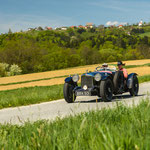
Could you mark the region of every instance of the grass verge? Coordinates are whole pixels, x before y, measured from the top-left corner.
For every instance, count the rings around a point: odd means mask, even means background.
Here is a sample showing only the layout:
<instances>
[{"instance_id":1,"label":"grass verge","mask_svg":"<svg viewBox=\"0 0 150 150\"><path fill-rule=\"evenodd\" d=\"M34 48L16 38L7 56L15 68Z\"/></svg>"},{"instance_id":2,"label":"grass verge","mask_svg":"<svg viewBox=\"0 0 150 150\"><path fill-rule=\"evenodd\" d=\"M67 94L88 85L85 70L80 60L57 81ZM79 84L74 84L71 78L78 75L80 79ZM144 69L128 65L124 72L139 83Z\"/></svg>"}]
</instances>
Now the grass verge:
<instances>
[{"instance_id":1,"label":"grass verge","mask_svg":"<svg viewBox=\"0 0 150 150\"><path fill-rule=\"evenodd\" d=\"M131 108L125 106L119 103L116 108L110 109L109 108L101 110L92 111L85 113L80 114L73 117L72 116L62 119L56 119L55 121L51 122L44 120L33 123L33 124L29 122L22 126L12 125L1 125L0 132L0 149L14 150L18 149L31 150L29 149L35 150L39 149L43 150L47 149L56 150L83 150L81 149L90 150L129 150L150 149L150 116L150 104L149 100L145 101L142 101L138 106L134 106Z\"/></svg>"},{"instance_id":2,"label":"grass verge","mask_svg":"<svg viewBox=\"0 0 150 150\"><path fill-rule=\"evenodd\" d=\"M36 87L22 88L13 90L5 91L0 91L0 109L7 107L13 107L17 106L33 104L43 102L55 100L59 99L63 97L63 93L62 88L63 90L63 85L55 85L51 86L41 87Z\"/></svg>"},{"instance_id":3,"label":"grass verge","mask_svg":"<svg viewBox=\"0 0 150 150\"><path fill-rule=\"evenodd\" d=\"M63 85L52 85L54 86L34 87L23 88L17 89L4 91L0 91L0 109L9 107L13 107L25 105L33 104L50 101L59 99L63 98ZM147 75L138 77L139 78L139 82L141 83L145 82L150 81L150 75Z\"/></svg>"},{"instance_id":4,"label":"grass verge","mask_svg":"<svg viewBox=\"0 0 150 150\"><path fill-rule=\"evenodd\" d=\"M150 75L143 75L145 76L140 76L138 77L139 81L139 83L147 82L150 81Z\"/></svg>"}]
</instances>

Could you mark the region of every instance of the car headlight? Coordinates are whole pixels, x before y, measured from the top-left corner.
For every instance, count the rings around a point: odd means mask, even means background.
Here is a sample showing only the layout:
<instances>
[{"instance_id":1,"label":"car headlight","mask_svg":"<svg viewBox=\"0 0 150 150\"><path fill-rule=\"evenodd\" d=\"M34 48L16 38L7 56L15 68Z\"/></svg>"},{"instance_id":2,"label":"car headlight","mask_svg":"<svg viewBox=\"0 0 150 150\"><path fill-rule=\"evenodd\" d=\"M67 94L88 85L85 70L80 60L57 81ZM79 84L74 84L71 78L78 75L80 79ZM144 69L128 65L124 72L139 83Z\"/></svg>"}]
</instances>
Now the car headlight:
<instances>
[{"instance_id":1,"label":"car headlight","mask_svg":"<svg viewBox=\"0 0 150 150\"><path fill-rule=\"evenodd\" d=\"M96 81L100 81L101 80L101 76L98 72L94 77L94 78Z\"/></svg>"},{"instance_id":2,"label":"car headlight","mask_svg":"<svg viewBox=\"0 0 150 150\"><path fill-rule=\"evenodd\" d=\"M79 80L79 76L80 75L76 74L75 75L74 74L72 78L73 82L77 82Z\"/></svg>"}]
</instances>

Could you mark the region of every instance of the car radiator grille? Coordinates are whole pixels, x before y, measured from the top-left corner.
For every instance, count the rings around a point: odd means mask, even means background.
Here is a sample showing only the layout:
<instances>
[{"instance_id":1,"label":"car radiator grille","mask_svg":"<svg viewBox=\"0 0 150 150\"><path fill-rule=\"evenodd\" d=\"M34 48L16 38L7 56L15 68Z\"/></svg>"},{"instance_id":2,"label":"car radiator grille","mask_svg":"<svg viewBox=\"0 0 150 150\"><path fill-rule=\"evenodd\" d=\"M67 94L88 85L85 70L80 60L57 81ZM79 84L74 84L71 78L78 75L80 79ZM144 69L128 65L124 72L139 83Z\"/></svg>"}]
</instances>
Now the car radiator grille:
<instances>
[{"instance_id":1,"label":"car radiator grille","mask_svg":"<svg viewBox=\"0 0 150 150\"><path fill-rule=\"evenodd\" d=\"M82 76L81 79L81 87L83 88L84 85L87 85L89 89L90 88L93 86L93 77L91 76Z\"/></svg>"}]
</instances>

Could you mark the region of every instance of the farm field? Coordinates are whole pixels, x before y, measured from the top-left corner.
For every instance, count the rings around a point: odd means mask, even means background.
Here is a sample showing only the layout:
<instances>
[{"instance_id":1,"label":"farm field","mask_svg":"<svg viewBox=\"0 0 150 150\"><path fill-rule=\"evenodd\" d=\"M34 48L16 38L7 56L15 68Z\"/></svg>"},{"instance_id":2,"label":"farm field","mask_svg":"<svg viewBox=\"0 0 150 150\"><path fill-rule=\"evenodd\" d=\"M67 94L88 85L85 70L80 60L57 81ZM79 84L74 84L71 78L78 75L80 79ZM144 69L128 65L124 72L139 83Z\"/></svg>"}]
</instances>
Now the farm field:
<instances>
[{"instance_id":1,"label":"farm field","mask_svg":"<svg viewBox=\"0 0 150 150\"><path fill-rule=\"evenodd\" d=\"M29 75L23 75L24 76L26 76L30 82L24 83L16 83L25 80L21 80L22 76L20 79L17 78L20 76L9 77L3 78L2 82L0 82L1 83L0 87L0 91L15 89L20 88L26 87L43 86L47 86L63 84L66 77L57 76L60 75L66 75L78 73L81 74L86 72L86 69L93 70L95 69L96 65L92 66L90 66L86 68L79 68L67 70L66 73L62 72L62 70L58 71L54 71L56 76L55 77L53 72L53 78L44 80L44 78L42 80L36 81L32 81L34 78ZM127 69L128 71L128 73L136 72L139 76L150 75L150 67L147 66L139 67L136 66L135 68L131 68ZM46 77L48 77L48 75L52 77L52 76L48 71L47 75L45 71L43 76ZM15 80L12 81L16 81L11 83L10 78L14 78ZM40 73L41 77L42 79L42 73ZM30 76L32 78L28 78ZM35 76L37 77L39 75ZM9 83L8 85L6 84ZM2 85L5 84L7 85ZM60 72L62 73L59 73ZM58 78L55 78L56 77Z\"/></svg>"},{"instance_id":2,"label":"farm field","mask_svg":"<svg viewBox=\"0 0 150 150\"><path fill-rule=\"evenodd\" d=\"M28 81L44 79L49 78L59 77L68 75L73 74L79 73L83 73L87 70L93 70L98 66L101 64L96 64L94 65L83 66L71 68L65 69L60 70L52 71L37 73L21 75L9 77L4 77L0 78L0 84L4 84L20 82L24 82ZM150 63L150 59L145 59L143 60L137 60L127 61L123 61L127 64L125 65L142 65ZM111 64L116 64L116 62L112 62L114 63L108 63Z\"/></svg>"},{"instance_id":3,"label":"farm field","mask_svg":"<svg viewBox=\"0 0 150 150\"><path fill-rule=\"evenodd\" d=\"M51 78L63 76L77 73L81 72L81 73L88 69L89 70L93 70L98 66L103 65L101 64L96 64L92 65L89 65L76 67L70 68L59 70L51 71L36 73L21 75L10 77L8 77L0 78L0 83L3 84L3 82L8 83L27 81L34 80L42 79L47 78ZM135 66L148 65L146 64L150 65L150 59L146 59L142 60L137 60L123 61L126 65L127 66L132 66L137 65ZM112 63L107 63L110 64L116 64L116 62L110 62ZM4 80L6 79L7 81Z\"/></svg>"},{"instance_id":4,"label":"farm field","mask_svg":"<svg viewBox=\"0 0 150 150\"><path fill-rule=\"evenodd\" d=\"M127 65L143 65L149 63L150 63L150 59L145 59L141 60L135 60L123 61L123 63L125 63ZM114 63L110 63L112 64L116 64L116 62L112 62Z\"/></svg>"},{"instance_id":5,"label":"farm field","mask_svg":"<svg viewBox=\"0 0 150 150\"><path fill-rule=\"evenodd\" d=\"M110 108L99 110L91 111L73 116L75 117L70 116L63 119L57 118L55 121L51 122L47 120L43 120L32 123L28 122L21 126L8 124L6 125L1 125L0 134L0 149L9 149L13 150L18 149L25 149L23 150L34 149L63 149L68 150L73 149L75 150L84 149L106 150L125 149L137 150L142 149L150 149L150 141L149 143L150 135L150 128L149 124L150 120L150 102L147 98L147 100L143 101L137 106L127 107L120 103L115 108L111 109Z\"/></svg>"}]
</instances>

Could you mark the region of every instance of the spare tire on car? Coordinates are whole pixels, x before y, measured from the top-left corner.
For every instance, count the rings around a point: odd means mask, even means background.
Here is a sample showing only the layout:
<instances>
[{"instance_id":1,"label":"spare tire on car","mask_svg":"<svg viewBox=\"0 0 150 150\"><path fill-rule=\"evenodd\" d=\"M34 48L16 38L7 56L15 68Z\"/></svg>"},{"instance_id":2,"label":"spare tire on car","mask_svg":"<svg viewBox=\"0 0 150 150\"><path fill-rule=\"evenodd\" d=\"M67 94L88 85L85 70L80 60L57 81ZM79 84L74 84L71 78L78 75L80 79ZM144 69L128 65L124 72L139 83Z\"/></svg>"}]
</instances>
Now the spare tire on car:
<instances>
[{"instance_id":1,"label":"spare tire on car","mask_svg":"<svg viewBox=\"0 0 150 150\"><path fill-rule=\"evenodd\" d=\"M120 95L123 91L124 80L124 76L122 71L117 71L114 76L113 80L114 88L114 94L116 94L120 93Z\"/></svg>"}]
</instances>

